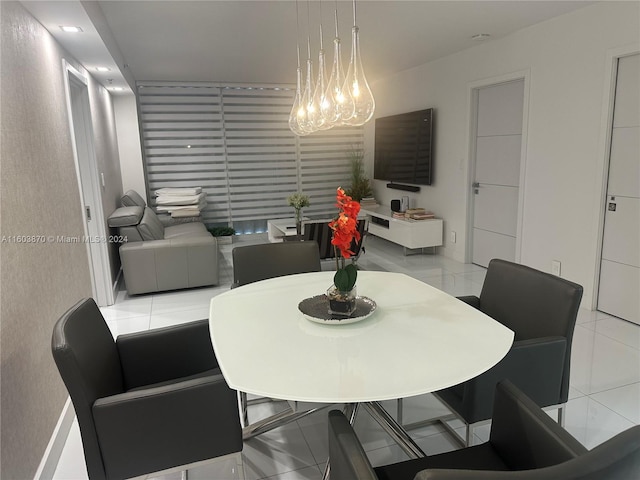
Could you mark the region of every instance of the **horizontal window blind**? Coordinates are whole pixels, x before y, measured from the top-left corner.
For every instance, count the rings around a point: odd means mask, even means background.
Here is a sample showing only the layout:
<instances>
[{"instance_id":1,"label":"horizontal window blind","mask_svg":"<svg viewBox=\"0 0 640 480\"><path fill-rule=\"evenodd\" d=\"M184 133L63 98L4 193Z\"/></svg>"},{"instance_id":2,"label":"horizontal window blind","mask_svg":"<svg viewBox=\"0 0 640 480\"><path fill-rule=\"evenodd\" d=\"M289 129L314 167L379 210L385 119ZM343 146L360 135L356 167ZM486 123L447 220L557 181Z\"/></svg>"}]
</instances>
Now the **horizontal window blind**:
<instances>
[{"instance_id":1,"label":"horizontal window blind","mask_svg":"<svg viewBox=\"0 0 640 480\"><path fill-rule=\"evenodd\" d=\"M332 216L335 212L335 188L348 185L351 170L346 152L363 143L363 129L355 127L337 128L298 138L289 130L288 121L294 94L291 86L225 85L196 83L186 84L159 82L140 82L138 86L138 98L141 117L147 182L151 194L162 187L203 187L207 204L201 215L207 225L229 224L240 231L263 231L268 219L293 216L293 209L287 205L286 197L297 190L309 195L311 205L303 211L308 216Z\"/></svg>"}]
</instances>

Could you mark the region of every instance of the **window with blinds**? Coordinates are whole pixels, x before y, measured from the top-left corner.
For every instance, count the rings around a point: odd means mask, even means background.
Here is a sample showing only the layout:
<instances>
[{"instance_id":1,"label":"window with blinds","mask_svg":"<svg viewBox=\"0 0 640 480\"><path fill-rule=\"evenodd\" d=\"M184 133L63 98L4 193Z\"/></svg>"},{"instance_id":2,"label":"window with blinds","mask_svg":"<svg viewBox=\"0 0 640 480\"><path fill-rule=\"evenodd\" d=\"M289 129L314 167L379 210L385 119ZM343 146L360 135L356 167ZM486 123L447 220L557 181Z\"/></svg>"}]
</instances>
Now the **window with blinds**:
<instances>
[{"instance_id":1,"label":"window with blinds","mask_svg":"<svg viewBox=\"0 0 640 480\"><path fill-rule=\"evenodd\" d=\"M350 179L350 166L347 154L354 147L361 148L363 141L363 128L354 127L336 128L299 138L289 130L288 119L295 91L289 86L283 86L153 83L138 83L138 98L141 115L146 177L150 194L163 187L202 187L208 204L200 216L207 225L232 225L240 234L266 230L266 219L293 217L293 209L287 205L286 199L292 192L301 191L310 197L310 207L304 209L305 216L317 217L330 216L335 213L335 188L349 185Z\"/></svg>"}]
</instances>

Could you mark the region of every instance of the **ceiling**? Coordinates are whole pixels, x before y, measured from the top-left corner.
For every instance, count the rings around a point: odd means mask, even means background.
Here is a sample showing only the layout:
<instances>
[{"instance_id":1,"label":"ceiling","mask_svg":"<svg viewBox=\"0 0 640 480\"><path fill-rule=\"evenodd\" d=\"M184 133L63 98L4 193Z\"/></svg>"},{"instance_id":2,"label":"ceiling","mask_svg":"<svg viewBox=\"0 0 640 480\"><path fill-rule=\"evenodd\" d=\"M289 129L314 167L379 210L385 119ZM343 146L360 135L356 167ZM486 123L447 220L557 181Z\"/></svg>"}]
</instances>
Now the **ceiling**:
<instances>
[{"instance_id":1,"label":"ceiling","mask_svg":"<svg viewBox=\"0 0 640 480\"><path fill-rule=\"evenodd\" d=\"M22 2L60 42L104 84L110 76L113 85L128 76L130 80L235 82L240 83L294 83L296 67L296 38L300 41L302 61L306 61L307 21L309 17L312 59L317 60L320 18L324 29L324 41L329 63L333 59L332 42L335 33L334 18L335 1L296 1L289 0L125 1L68 1ZM414 67L478 44L472 37L477 34L491 34L484 42L489 42L526 27L583 7L594 2L578 1L430 1L426 0L400 1L358 0L357 5L357 23L360 28L362 58L368 80L372 82L396 72ZM352 1L338 1L337 6L345 69L351 52ZM83 33L70 35L61 31L59 25L82 21ZM110 61L113 69L106 74L95 74L95 65ZM103 60L106 51L112 56Z\"/></svg>"}]
</instances>

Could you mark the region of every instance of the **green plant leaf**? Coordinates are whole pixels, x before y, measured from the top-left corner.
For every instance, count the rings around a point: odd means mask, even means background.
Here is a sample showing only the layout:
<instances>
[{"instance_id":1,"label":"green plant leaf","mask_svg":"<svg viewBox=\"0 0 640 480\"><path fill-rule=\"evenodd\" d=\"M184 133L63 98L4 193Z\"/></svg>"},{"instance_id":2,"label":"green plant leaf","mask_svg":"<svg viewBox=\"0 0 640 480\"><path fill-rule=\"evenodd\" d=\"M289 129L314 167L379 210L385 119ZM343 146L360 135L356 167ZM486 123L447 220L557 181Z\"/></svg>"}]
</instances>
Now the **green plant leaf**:
<instances>
[{"instance_id":1,"label":"green plant leaf","mask_svg":"<svg viewBox=\"0 0 640 480\"><path fill-rule=\"evenodd\" d=\"M335 272L334 278L334 284L336 288L340 291L348 291L348 287L349 279L348 274L345 269L340 269Z\"/></svg>"},{"instance_id":2,"label":"green plant leaf","mask_svg":"<svg viewBox=\"0 0 640 480\"><path fill-rule=\"evenodd\" d=\"M336 274L334 276L334 284L339 291L346 292L352 290L356 283L357 277L357 267L353 264L348 264L345 268L337 270Z\"/></svg>"},{"instance_id":3,"label":"green plant leaf","mask_svg":"<svg viewBox=\"0 0 640 480\"><path fill-rule=\"evenodd\" d=\"M349 286L348 290L352 290L356 283L357 277L357 268L354 264L350 264L345 267L345 269L348 275L349 281Z\"/></svg>"}]
</instances>

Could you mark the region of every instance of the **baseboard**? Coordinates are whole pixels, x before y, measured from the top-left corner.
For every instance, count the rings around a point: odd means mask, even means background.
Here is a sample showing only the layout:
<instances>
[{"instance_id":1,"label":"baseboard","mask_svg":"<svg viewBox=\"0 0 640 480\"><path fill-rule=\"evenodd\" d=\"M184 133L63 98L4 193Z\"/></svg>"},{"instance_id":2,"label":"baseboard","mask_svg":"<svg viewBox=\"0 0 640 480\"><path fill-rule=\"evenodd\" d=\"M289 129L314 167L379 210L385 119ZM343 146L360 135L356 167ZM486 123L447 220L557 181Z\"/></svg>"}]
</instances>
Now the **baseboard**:
<instances>
[{"instance_id":1,"label":"baseboard","mask_svg":"<svg viewBox=\"0 0 640 480\"><path fill-rule=\"evenodd\" d=\"M39 466L34 476L34 480L52 480L62 452L75 417L75 412L72 406L70 398L68 397L44 454Z\"/></svg>"}]
</instances>

